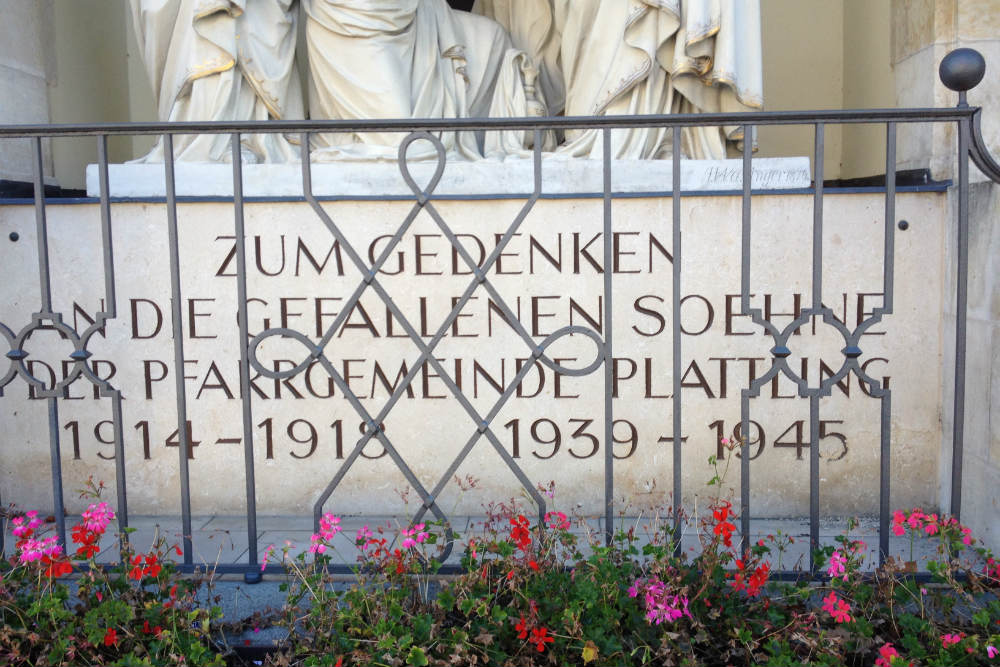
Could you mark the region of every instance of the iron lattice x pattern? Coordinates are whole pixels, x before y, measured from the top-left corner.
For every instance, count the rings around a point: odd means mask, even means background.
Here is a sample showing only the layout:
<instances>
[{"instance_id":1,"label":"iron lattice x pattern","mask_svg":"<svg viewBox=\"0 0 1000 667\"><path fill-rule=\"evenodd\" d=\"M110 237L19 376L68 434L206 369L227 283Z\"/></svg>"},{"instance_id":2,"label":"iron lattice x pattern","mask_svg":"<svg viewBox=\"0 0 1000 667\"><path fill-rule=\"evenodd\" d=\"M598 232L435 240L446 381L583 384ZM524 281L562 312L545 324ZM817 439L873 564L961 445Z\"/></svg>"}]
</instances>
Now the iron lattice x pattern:
<instances>
[{"instance_id":1,"label":"iron lattice x pattern","mask_svg":"<svg viewBox=\"0 0 1000 667\"><path fill-rule=\"evenodd\" d=\"M516 333L530 349L531 358L558 373L573 376L588 375L607 361L606 344L600 334L592 329L573 325L562 327L538 343L533 339L486 276L541 196L541 131L535 130L533 190L490 255L479 265L467 251L430 200L444 172L447 156L445 147L438 138L427 132L412 132L401 142L397 161L403 178L414 195L414 204L375 262L369 266L361 257L338 225L316 199L312 189L311 166L308 151L310 137L306 132L302 138L304 157L302 161L304 197L363 277L321 339L315 344L304 333L286 328L270 328L259 333L250 343L250 362L256 370L267 377L278 379L290 378L319 362L365 424L364 432L344 462L314 504L314 521L317 525L325 503L352 467L369 441L375 438L423 502L412 520L417 523L429 511L447 527L447 545L441 558L446 559L453 549L454 535L447 517L435 501L482 436L487 439L536 504L541 525L546 509L545 500L502 444L490 426L534 364L524 364L487 413L482 415L472 404L433 352L477 289L485 289ZM421 211L426 211L473 274L472 279L430 340L426 343L378 279L379 272ZM323 352L368 288L375 292L421 353L379 411L372 416ZM409 387L425 363L430 364L475 425L472 434L434 487L429 490L419 481L383 428L384 420ZM310 354L294 368L283 371L268 369L258 360L258 348L263 341L274 336L289 337L302 343ZM585 367L574 369L559 365L544 353L556 340L571 334L581 334L594 341L597 352L593 361ZM433 176L422 189L410 174L406 153L412 143L420 140L431 142L436 152L437 163Z\"/></svg>"}]
</instances>

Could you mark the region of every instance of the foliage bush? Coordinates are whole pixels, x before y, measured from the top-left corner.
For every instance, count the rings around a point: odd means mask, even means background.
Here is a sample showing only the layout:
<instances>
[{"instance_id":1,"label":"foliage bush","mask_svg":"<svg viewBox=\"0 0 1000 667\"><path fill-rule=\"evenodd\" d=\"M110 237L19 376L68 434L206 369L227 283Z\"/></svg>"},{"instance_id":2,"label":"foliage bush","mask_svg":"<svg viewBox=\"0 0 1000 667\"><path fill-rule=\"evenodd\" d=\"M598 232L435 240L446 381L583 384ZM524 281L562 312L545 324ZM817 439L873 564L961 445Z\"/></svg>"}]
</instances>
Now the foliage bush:
<instances>
[{"instance_id":1,"label":"foliage bush","mask_svg":"<svg viewBox=\"0 0 1000 667\"><path fill-rule=\"evenodd\" d=\"M680 551L670 523L654 520L642 536L639 524L619 527L609 545L574 533L574 520L555 510L532 522L515 502L491 505L481 530L463 538L441 526L421 523L397 530L390 526L362 527L353 537L352 554L337 553L340 518L327 513L304 554L268 546L263 561L285 564L287 602L277 622L288 630L288 639L263 661L271 666L580 665L929 665L1000 665L1000 563L955 519L915 509L893 514L892 533L937 541L937 556L926 564L932 581L923 583L908 574L906 564L891 559L874 573L865 571L866 545L847 533L815 553L822 580L776 581L771 578L792 538L770 535L744 550L736 538L733 506L718 494L696 523L701 549L690 554ZM43 524L35 513L12 516L17 552L3 564L0 586L0 665L222 665L235 660L216 634L220 612L197 605L194 582L179 576L162 540L147 552L136 552L124 536L121 564L108 570L96 567L97 544L114 515L106 503L94 502L72 530L75 553L66 555L54 538L40 535ZM441 578L438 559L449 540L463 549L464 574ZM350 559L356 577L348 586L337 582L328 567L338 558ZM716 473L709 484L721 490L724 473L713 456Z\"/></svg>"}]
</instances>

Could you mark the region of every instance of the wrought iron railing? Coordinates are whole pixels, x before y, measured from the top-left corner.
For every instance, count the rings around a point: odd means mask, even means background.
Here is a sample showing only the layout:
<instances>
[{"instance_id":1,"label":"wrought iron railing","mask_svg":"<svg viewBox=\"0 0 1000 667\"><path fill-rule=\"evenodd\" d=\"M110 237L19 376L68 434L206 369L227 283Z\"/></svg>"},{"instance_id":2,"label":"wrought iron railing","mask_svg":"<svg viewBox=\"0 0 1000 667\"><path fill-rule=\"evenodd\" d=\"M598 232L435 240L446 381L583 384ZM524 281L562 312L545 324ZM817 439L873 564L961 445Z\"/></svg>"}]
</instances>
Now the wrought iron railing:
<instances>
[{"instance_id":1,"label":"wrought iron railing","mask_svg":"<svg viewBox=\"0 0 1000 667\"><path fill-rule=\"evenodd\" d=\"M247 255L244 242L235 243L239 316L242 413L248 544L247 563L220 564L219 571L244 573L249 581L259 575L253 417L249 369L271 378L290 378L318 362L368 427L314 504L314 521L318 523L324 504L373 438L379 442L422 501L414 522L428 512L445 523L448 519L436 500L447 482L481 438L489 442L537 504L540 520L547 504L496 435L493 421L532 367L524 365L488 411L478 410L432 353L477 289L486 291L525 344L532 359L565 376L604 372L604 491L605 530L610 541L614 515L613 394L613 271L603 271L603 332L583 326L569 325L538 341L528 334L488 275L536 202L543 196L541 133L550 129L594 129L603 136L603 190L592 194L603 199L603 238L605 257L611 257L613 241L611 131L621 128L670 128L674 146L680 146L682 128L736 124L750 138L758 126L805 125L814 127L812 284L807 307L788 325L780 329L751 305L752 141L745 142L742 157L740 311L773 338L771 368L741 391L741 433L750 433L749 400L780 373L797 384L800 397L809 399L810 544L819 544L820 499L819 400L852 373L869 387L870 395L880 400L879 552L883 560L889 552L891 391L866 373L858 361L860 336L893 311L897 127L902 123L947 123L958 128L956 328L950 512L961 513L968 264L969 158L990 178L1000 183L1000 168L982 144L979 109L967 105L964 93L981 79L981 62L962 49L942 64L942 80L961 95L957 108L770 112L731 114L573 118L233 122L0 126L0 140L29 139L34 145L34 201L41 304L27 324L0 320L9 365L0 378L0 391L19 377L47 402L54 515L59 537L65 542L59 413L60 396L82 376L111 401L119 524L129 525L121 391L87 364L92 337L118 316L107 139L117 135L162 135L165 160L165 197L169 243L178 452L184 567L194 568L186 390L184 374L185 354L173 137L179 134L229 134L232 138L232 173L235 239L245 239L243 173L240 149L241 134L298 133L304 148L318 132L408 132L399 150L399 167L411 192L412 209L373 263L368 263L313 193L311 159L302 159L303 197L363 278L318 342L289 327L272 327L251 338L248 331ZM822 303L824 156L827 127L855 123L882 124L885 128L884 303L852 330ZM105 307L85 331L76 330L53 306L43 162L43 138L94 137L97 143ZM495 248L481 264L474 260L435 206L434 192L447 162L444 148L435 131L495 131L512 129L534 131L533 189ZM420 211L428 213L471 273L468 285L434 335L425 341L379 279L379 272ZM421 353L379 412L368 411L323 350L367 290L376 293ZM424 363L431 365L475 425L463 448L434 487L424 487L381 425L410 386ZM673 498L682 498L681 301L681 159L675 150L672 165L672 266ZM844 340L841 368L813 387L787 364L789 336L816 316L836 329ZM24 342L42 327L53 328L73 343L72 368L63 380L48 383L30 373ZM257 357L258 345L275 335L301 342L305 357L295 368L279 371L265 367ZM545 353L555 341L572 333L591 339L599 352L585 368L565 368ZM407 146L418 139L432 142L437 152L437 172L424 188L413 181L406 158ZM750 442L743 441L740 468L742 546L747 549L751 513ZM678 505L672 518L677 529L682 519Z\"/></svg>"}]
</instances>

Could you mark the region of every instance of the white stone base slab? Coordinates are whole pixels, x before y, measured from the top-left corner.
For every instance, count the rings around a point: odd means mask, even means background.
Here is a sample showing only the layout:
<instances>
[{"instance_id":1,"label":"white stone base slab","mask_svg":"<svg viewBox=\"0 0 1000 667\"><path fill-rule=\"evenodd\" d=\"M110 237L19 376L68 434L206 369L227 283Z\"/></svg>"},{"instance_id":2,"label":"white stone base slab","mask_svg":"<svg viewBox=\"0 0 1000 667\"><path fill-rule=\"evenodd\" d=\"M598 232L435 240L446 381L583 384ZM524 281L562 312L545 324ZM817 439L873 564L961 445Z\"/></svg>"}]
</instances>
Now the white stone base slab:
<instances>
[{"instance_id":1,"label":"white stone base slab","mask_svg":"<svg viewBox=\"0 0 1000 667\"><path fill-rule=\"evenodd\" d=\"M503 161L485 160L476 162L454 161L448 163L435 193L441 195L497 195L530 193L533 188L533 165L530 159L508 159ZM312 166L313 192L319 196L394 196L411 194L397 164L380 162L345 162L316 164ZM601 161L550 157L543 161L543 192L547 194L577 194L603 191L603 165ZM615 160L612 167L612 191L622 193L670 191L672 182L672 162L667 160ZM244 196L297 197L303 194L302 170L300 164L259 164L243 166ZM176 195L181 196L233 196L233 170L230 164L177 163L175 167ZM681 163L681 184L684 191L729 191L742 188L742 160L686 160ZM114 197L165 197L165 178L163 164L114 164L109 166L110 194ZM769 191L809 187L811 181L810 160L806 157L762 158L753 160L753 189ZM415 181L422 186L433 176L436 162L410 162L410 169ZM87 167L86 179L88 196L100 196L97 164Z\"/></svg>"}]
</instances>

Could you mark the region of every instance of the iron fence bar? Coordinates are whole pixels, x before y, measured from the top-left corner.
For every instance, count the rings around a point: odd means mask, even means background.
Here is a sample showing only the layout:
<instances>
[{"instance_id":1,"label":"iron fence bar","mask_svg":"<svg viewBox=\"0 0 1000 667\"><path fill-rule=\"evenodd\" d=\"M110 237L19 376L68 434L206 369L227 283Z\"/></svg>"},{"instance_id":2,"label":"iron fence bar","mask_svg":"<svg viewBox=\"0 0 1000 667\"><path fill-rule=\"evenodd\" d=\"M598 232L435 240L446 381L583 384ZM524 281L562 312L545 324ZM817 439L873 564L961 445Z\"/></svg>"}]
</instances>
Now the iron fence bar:
<instances>
[{"instance_id":1,"label":"iron fence bar","mask_svg":"<svg viewBox=\"0 0 1000 667\"><path fill-rule=\"evenodd\" d=\"M36 137L33 143L34 208L36 221L40 295L41 304L40 309L40 318L52 317L51 290L49 264L49 252L46 211L46 200L44 190L44 170L41 137Z\"/></svg>"},{"instance_id":2,"label":"iron fence bar","mask_svg":"<svg viewBox=\"0 0 1000 667\"><path fill-rule=\"evenodd\" d=\"M193 561L193 555L188 458L190 446L187 428L187 417L184 349L181 298L181 282L180 271L173 146L173 136L167 133L163 136L164 146L164 162L168 224L168 236L172 302L171 302L174 349L174 363L178 434L180 489L181 498L184 563L190 565Z\"/></svg>"},{"instance_id":3,"label":"iron fence bar","mask_svg":"<svg viewBox=\"0 0 1000 667\"><path fill-rule=\"evenodd\" d=\"M613 269L612 257L613 249L612 238L613 234L612 227L611 128L604 128L602 132L603 190L603 246L604 338L604 438L605 442L604 461L605 490L605 539L607 545L611 545L613 537L614 490L613 387L614 382L613 333L612 319L613 313L612 287Z\"/></svg>"},{"instance_id":4,"label":"iron fence bar","mask_svg":"<svg viewBox=\"0 0 1000 667\"><path fill-rule=\"evenodd\" d=\"M823 184L825 169L825 125L821 122L815 124L813 228L812 251L812 292L811 317L822 311L823 241ZM810 519L810 536L809 569L815 574L816 565L814 551L819 548L819 519L820 473L819 444L819 424L820 392L810 396Z\"/></svg>"},{"instance_id":5,"label":"iron fence bar","mask_svg":"<svg viewBox=\"0 0 1000 667\"><path fill-rule=\"evenodd\" d=\"M890 121L886 126L886 182L885 205L885 237L883 275L883 284L884 290L883 309L891 314L894 303L894 247L896 180L896 124ZM884 564L889 552L889 518L891 507L891 396L888 387L882 387L884 393L881 397L880 412L880 464L879 517L879 566Z\"/></svg>"},{"instance_id":6,"label":"iron fence bar","mask_svg":"<svg viewBox=\"0 0 1000 667\"><path fill-rule=\"evenodd\" d=\"M258 559L258 544L253 427L252 412L252 397L250 389L248 346L249 342L248 326L245 230L241 136L238 132L231 137L234 198L234 216L237 271L237 286L240 363L240 382L245 472L247 531L248 541L248 565L256 566ZM262 579L255 567L244 576L247 583L257 583Z\"/></svg>"},{"instance_id":7,"label":"iron fence bar","mask_svg":"<svg viewBox=\"0 0 1000 667\"><path fill-rule=\"evenodd\" d=\"M41 307L37 317L37 323L47 318L55 324L59 318L52 310L47 221L45 208L46 204L44 189L44 168L41 136L33 140L33 167L38 264ZM47 397L51 470L54 510L58 538L62 544L66 545L64 498L63 495L57 394Z\"/></svg>"},{"instance_id":8,"label":"iron fence bar","mask_svg":"<svg viewBox=\"0 0 1000 667\"><path fill-rule=\"evenodd\" d=\"M672 347L672 418L674 529L673 537L675 541L674 550L675 556L679 556L682 549L680 528L681 522L682 492L682 445L683 441L682 414L681 325L681 182L680 160L681 127L673 127L672 132L672 180L671 193L672 215Z\"/></svg>"},{"instance_id":9,"label":"iron fence bar","mask_svg":"<svg viewBox=\"0 0 1000 667\"><path fill-rule=\"evenodd\" d=\"M979 108L967 106L944 108L811 110L689 114L585 116L555 117L334 120L298 120L112 123L80 124L29 124L0 126L0 137L59 137L104 134L109 135L137 135L263 133L370 132L380 131L403 132L425 131L569 129L696 127L728 125L798 125L825 122L838 124L899 122L914 123L959 121L973 116Z\"/></svg>"},{"instance_id":10,"label":"iron fence bar","mask_svg":"<svg viewBox=\"0 0 1000 667\"><path fill-rule=\"evenodd\" d=\"M1000 164L993 157L982 137L981 122L982 108L974 108L972 119L972 126L969 139L969 153L973 161L983 174L1000 184Z\"/></svg>"},{"instance_id":11,"label":"iron fence bar","mask_svg":"<svg viewBox=\"0 0 1000 667\"><path fill-rule=\"evenodd\" d=\"M56 523L57 534L62 545L67 545L65 526L65 516L61 461L58 408L58 399L54 396L46 399L48 408L51 473L53 489L54 515Z\"/></svg>"},{"instance_id":12,"label":"iron fence bar","mask_svg":"<svg viewBox=\"0 0 1000 667\"><path fill-rule=\"evenodd\" d=\"M751 213L753 126L743 125L744 141L742 159L742 183L741 234L743 258L741 265L741 274L742 284L746 286L741 295L744 313L749 310L750 259L750 234L752 219ZM748 555L750 543L750 459L748 438L749 428L749 411L741 415L741 461L740 470L741 488L741 553L745 559Z\"/></svg>"},{"instance_id":13,"label":"iron fence bar","mask_svg":"<svg viewBox=\"0 0 1000 667\"><path fill-rule=\"evenodd\" d=\"M968 223L969 201L968 174L970 125L968 120L958 121L958 203L956 289L955 361L954 384L953 422L950 512L959 521L961 515L964 439L966 352L966 333L968 278ZM960 96L960 105L965 102L964 90Z\"/></svg>"},{"instance_id":14,"label":"iron fence bar","mask_svg":"<svg viewBox=\"0 0 1000 667\"><path fill-rule=\"evenodd\" d=\"M105 288L105 303L102 312L98 313L91 331L103 330L107 319L117 318L116 291L111 221L110 196L107 151L107 137L101 134L98 138L98 165L101 226ZM114 431L115 465L115 477L117 501L116 517L120 533L120 546L124 549L126 545L128 532L121 530L128 527L127 479L126 475L123 427L122 399L120 390L111 389L110 393L112 401L112 422ZM83 337L85 341L89 341L89 330ZM101 387L103 396L105 387Z\"/></svg>"}]
</instances>

